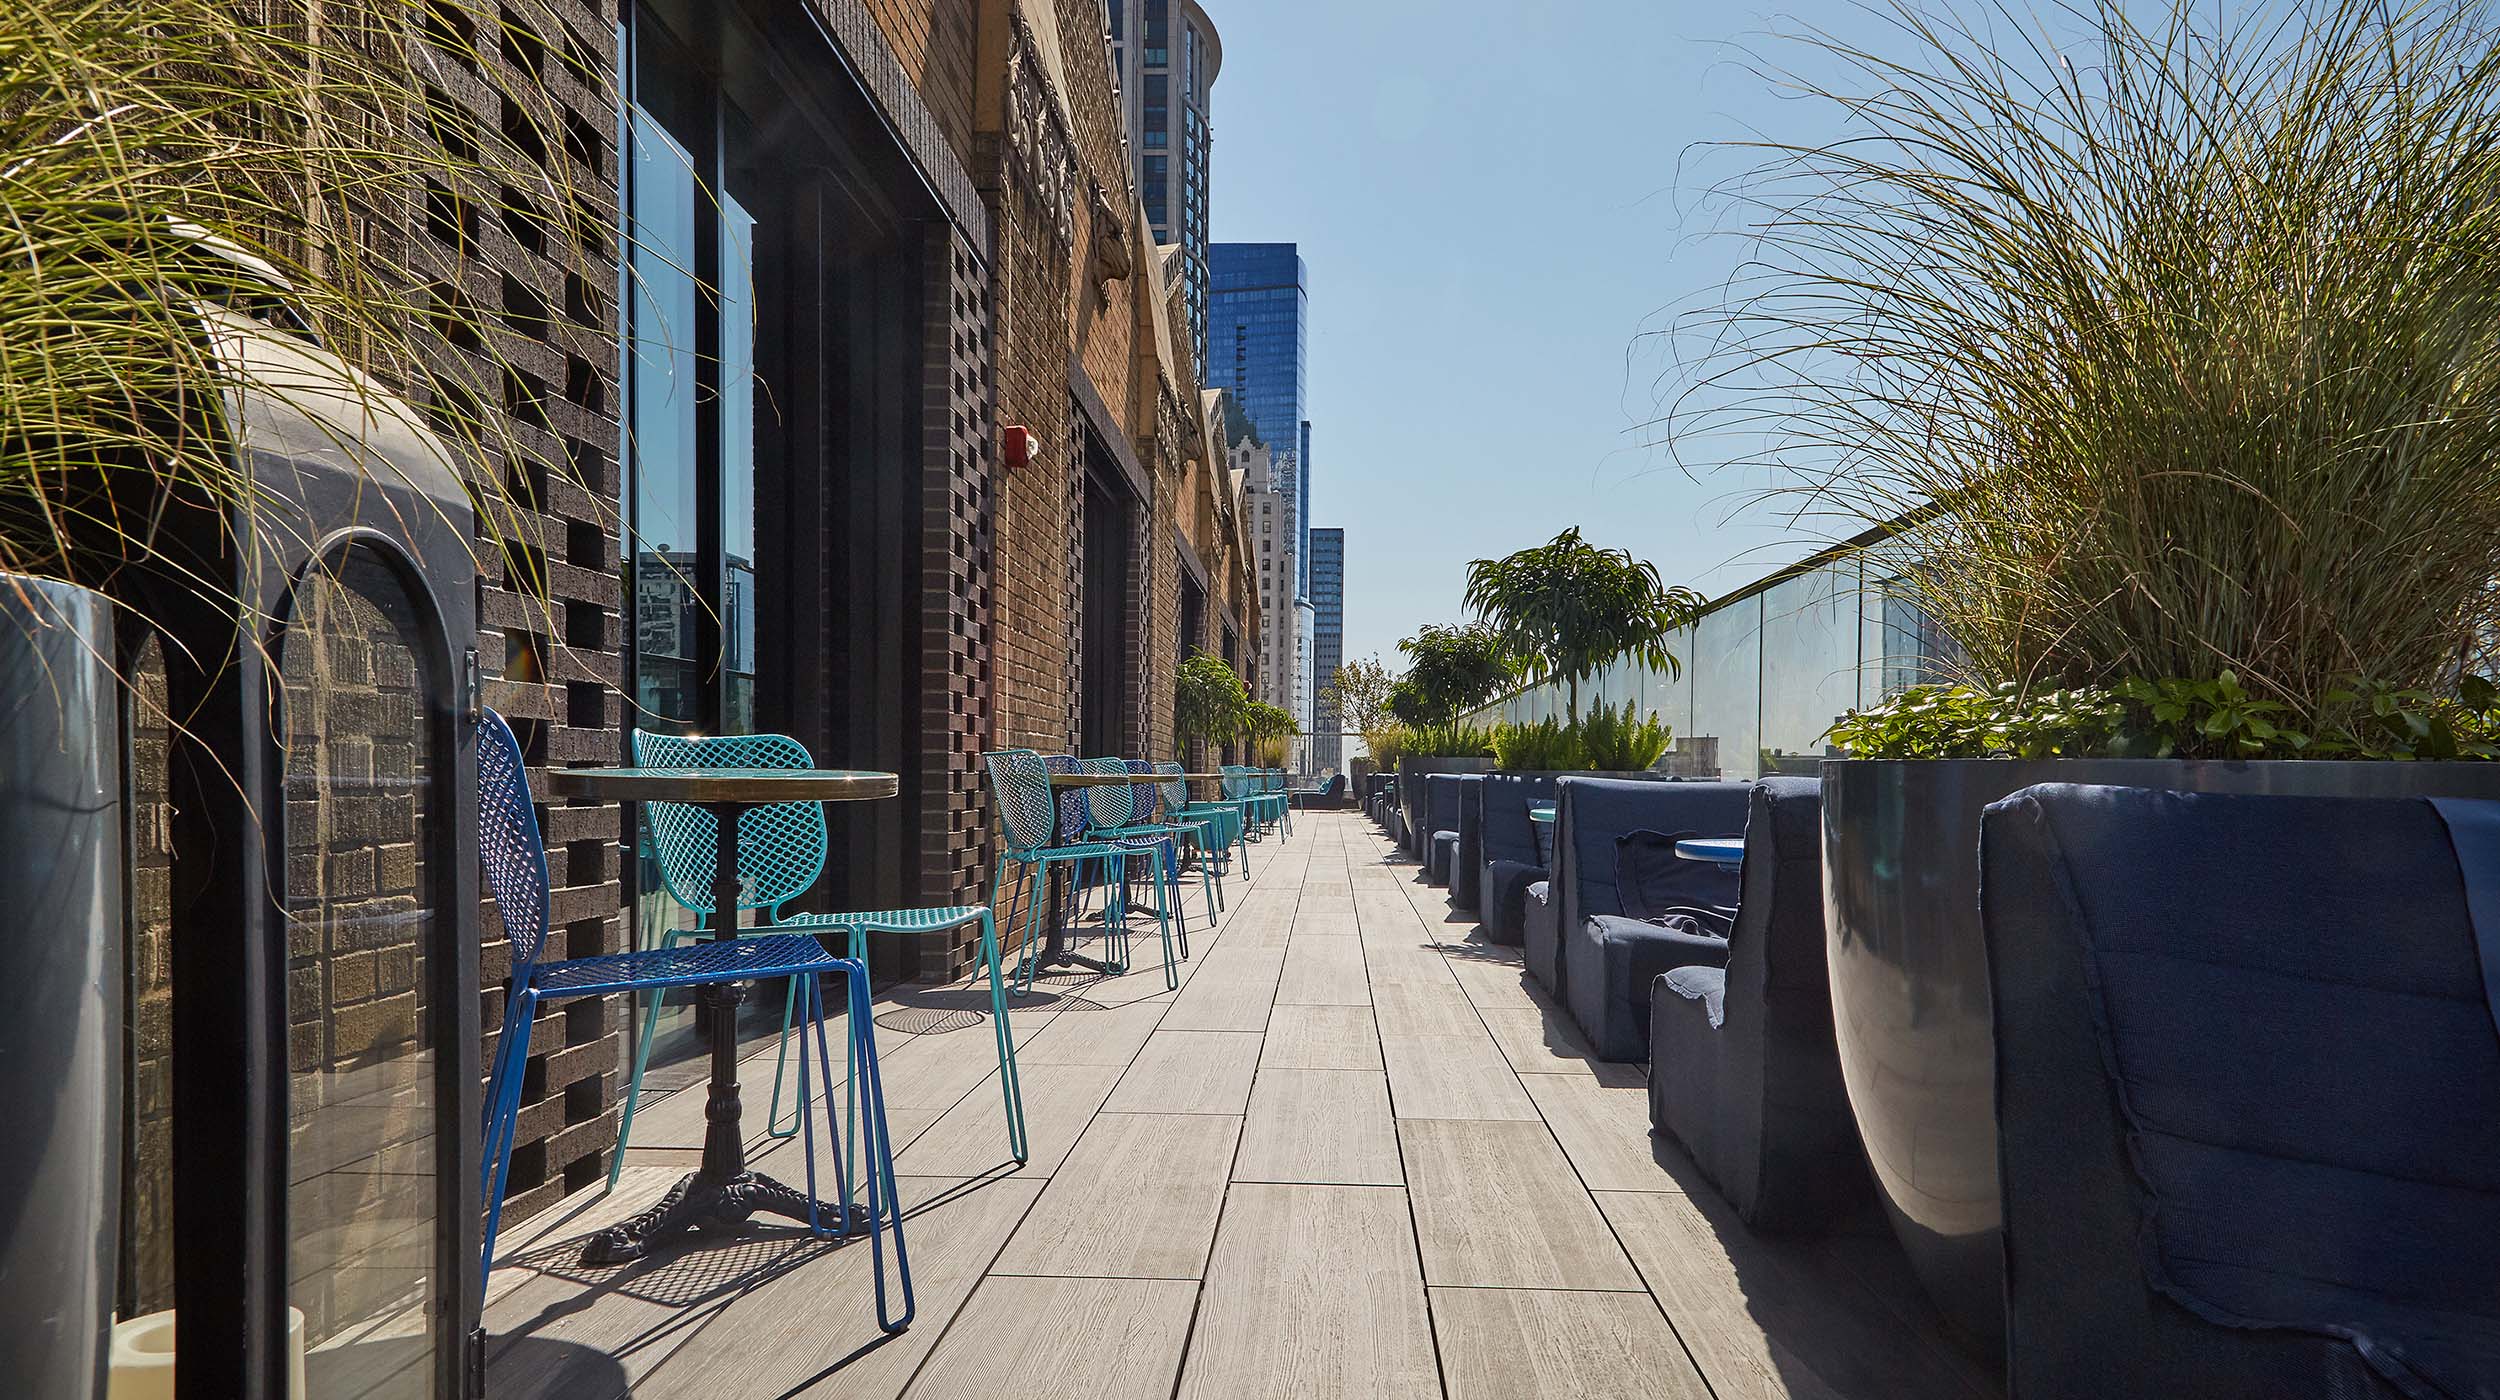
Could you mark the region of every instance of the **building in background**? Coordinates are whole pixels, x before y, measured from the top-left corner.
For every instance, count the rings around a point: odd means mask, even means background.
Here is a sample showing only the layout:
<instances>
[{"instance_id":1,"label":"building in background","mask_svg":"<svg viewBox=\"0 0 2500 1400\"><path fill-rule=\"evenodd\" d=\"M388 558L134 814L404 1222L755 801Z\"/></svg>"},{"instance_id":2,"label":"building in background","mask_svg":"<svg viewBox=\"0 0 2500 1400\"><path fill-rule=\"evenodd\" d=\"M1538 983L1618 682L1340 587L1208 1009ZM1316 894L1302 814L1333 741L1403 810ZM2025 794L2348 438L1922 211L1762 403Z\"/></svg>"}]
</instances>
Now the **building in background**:
<instances>
[{"instance_id":1,"label":"building in background","mask_svg":"<svg viewBox=\"0 0 2500 1400\"><path fill-rule=\"evenodd\" d=\"M1119 101L1147 224L1156 243L1179 246L1188 333L1201 365L1208 348L1210 92L1221 65L1222 53L1218 32L1196 0L1108 0L1109 29Z\"/></svg>"},{"instance_id":2,"label":"building in background","mask_svg":"<svg viewBox=\"0 0 2500 1400\"><path fill-rule=\"evenodd\" d=\"M1208 387L1224 389L1238 405L1252 435L1269 449L1277 499L1276 532L1293 558L1290 573L1277 584L1278 605L1268 615L1292 618L1293 643L1281 649L1298 693L1289 706L1306 733L1313 729L1312 700L1316 690L1315 661L1308 556L1301 543L1309 522L1311 429L1306 398L1307 268L1293 243L1218 243L1210 247L1209 352L1202 375Z\"/></svg>"},{"instance_id":3,"label":"building in background","mask_svg":"<svg viewBox=\"0 0 2500 1400\"><path fill-rule=\"evenodd\" d=\"M1298 538L1285 526L1294 506L1277 463L1291 460L1291 452L1280 455L1259 438L1228 393L1225 397L1224 434L1227 456L1238 478L1255 573L1262 623L1256 643L1254 698L1301 715L1302 669L1293 599L1301 563Z\"/></svg>"},{"instance_id":4,"label":"building in background","mask_svg":"<svg viewBox=\"0 0 2500 1400\"><path fill-rule=\"evenodd\" d=\"M1318 687L1327 687L1343 662L1344 605L1343 592L1345 535L1343 528L1312 528L1307 535L1306 553L1313 615L1313 669ZM1342 717L1315 690L1309 750L1311 770L1324 773L1343 769Z\"/></svg>"}]
</instances>

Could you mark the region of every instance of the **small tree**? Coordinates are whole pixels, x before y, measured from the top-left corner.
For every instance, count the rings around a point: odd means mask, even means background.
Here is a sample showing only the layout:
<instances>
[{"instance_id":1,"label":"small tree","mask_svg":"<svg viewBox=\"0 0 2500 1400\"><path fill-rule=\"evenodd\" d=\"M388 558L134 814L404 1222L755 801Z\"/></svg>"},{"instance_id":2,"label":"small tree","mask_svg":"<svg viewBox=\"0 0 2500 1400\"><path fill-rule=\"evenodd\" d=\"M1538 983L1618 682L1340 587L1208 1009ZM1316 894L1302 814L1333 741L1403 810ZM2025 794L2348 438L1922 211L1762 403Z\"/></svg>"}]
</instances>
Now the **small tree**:
<instances>
[{"instance_id":1,"label":"small tree","mask_svg":"<svg viewBox=\"0 0 2500 1400\"><path fill-rule=\"evenodd\" d=\"M1492 698L1514 674L1498 634L1482 623L1459 626L1427 626L1398 645L1409 660L1407 675L1390 690L1387 705L1392 715L1408 725L1447 724L1468 710Z\"/></svg>"},{"instance_id":2,"label":"small tree","mask_svg":"<svg viewBox=\"0 0 2500 1400\"><path fill-rule=\"evenodd\" d=\"M1367 751L1377 753L1376 740L1393 721L1388 708L1388 696L1395 683L1384 665L1374 657L1342 664L1318 693L1319 712L1336 715L1340 732L1349 726L1362 737Z\"/></svg>"},{"instance_id":3,"label":"small tree","mask_svg":"<svg viewBox=\"0 0 2500 1400\"><path fill-rule=\"evenodd\" d=\"M1628 656L1678 676L1681 662L1665 647L1666 638L1696 617L1706 601L1690 588L1665 585L1654 565L1623 551L1591 546L1574 526L1543 545L1519 551L1499 560L1475 560L1468 566L1466 604L1489 623L1505 654L1541 677L1565 680L1571 723L1579 723L1578 693L1581 681L1612 661Z\"/></svg>"},{"instance_id":4,"label":"small tree","mask_svg":"<svg viewBox=\"0 0 2500 1400\"><path fill-rule=\"evenodd\" d=\"M1175 688L1175 726L1184 745L1195 740L1221 744L1240 735L1251 703L1245 685L1236 672L1222 660L1201 650L1182 663L1177 670Z\"/></svg>"},{"instance_id":5,"label":"small tree","mask_svg":"<svg viewBox=\"0 0 2500 1400\"><path fill-rule=\"evenodd\" d=\"M1299 732L1299 724L1291 712L1281 707L1261 702L1251 702L1245 708L1241 724L1242 733L1251 741L1259 762L1266 767L1283 767L1286 740Z\"/></svg>"}]
</instances>

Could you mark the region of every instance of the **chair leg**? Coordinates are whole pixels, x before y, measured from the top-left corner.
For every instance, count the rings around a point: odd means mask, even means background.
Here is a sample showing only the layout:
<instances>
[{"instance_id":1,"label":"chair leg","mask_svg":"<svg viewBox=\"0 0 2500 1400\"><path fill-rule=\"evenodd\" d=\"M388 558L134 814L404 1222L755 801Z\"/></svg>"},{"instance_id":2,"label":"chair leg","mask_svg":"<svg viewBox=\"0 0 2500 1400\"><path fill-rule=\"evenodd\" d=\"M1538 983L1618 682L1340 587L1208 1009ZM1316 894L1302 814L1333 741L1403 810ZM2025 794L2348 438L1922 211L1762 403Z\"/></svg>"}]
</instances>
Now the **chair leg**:
<instances>
[{"instance_id":1,"label":"chair leg","mask_svg":"<svg viewBox=\"0 0 2500 1400\"><path fill-rule=\"evenodd\" d=\"M613 1192L620 1177L623 1156L630 1142L630 1134L653 1040L656 1034L656 1024L666 992L655 989L649 993L651 998L636 1043L632 1068L605 1190ZM671 928L663 931L655 949L663 951L673 947L682 931ZM699 915L697 928L703 926Z\"/></svg>"},{"instance_id":2,"label":"chair leg","mask_svg":"<svg viewBox=\"0 0 2500 1400\"><path fill-rule=\"evenodd\" d=\"M768 1137L785 1140L796 1135L801 1129L795 1117L787 1128L782 1125L779 1114L786 1069L793 1017L799 1003L798 977L785 979L785 1008L776 1048L776 1064L773 1090L769 1101L766 1133ZM804 1059L804 1047L802 1043L801 1054Z\"/></svg>"},{"instance_id":3,"label":"chair leg","mask_svg":"<svg viewBox=\"0 0 2500 1400\"><path fill-rule=\"evenodd\" d=\"M538 997L524 988L513 995L518 1009L508 1009L505 1037L499 1044L493 1110L494 1117L485 1146L489 1172L486 1188L487 1215L482 1242L483 1271L491 1271L519 1104L519 1093L526 1057L528 1034Z\"/></svg>"},{"instance_id":4,"label":"chair leg","mask_svg":"<svg viewBox=\"0 0 2500 1400\"><path fill-rule=\"evenodd\" d=\"M1029 1159L1029 1145L1026 1134L1014 1042L1000 966L1000 953L992 911L985 908L981 914L982 957L987 966L1010 1149L1015 1162L1022 1167Z\"/></svg>"},{"instance_id":5,"label":"chair leg","mask_svg":"<svg viewBox=\"0 0 2500 1400\"><path fill-rule=\"evenodd\" d=\"M876 1300L880 1326L890 1334L907 1329L917 1312L904 1235L903 1214L895 1173L869 1006L869 992L864 965L854 961L849 969L851 1030L855 1040L862 1084L863 1129L871 1138L863 1155ZM889 1311L882 1247L884 1225L890 1223L902 1302L899 1318Z\"/></svg>"}]
</instances>

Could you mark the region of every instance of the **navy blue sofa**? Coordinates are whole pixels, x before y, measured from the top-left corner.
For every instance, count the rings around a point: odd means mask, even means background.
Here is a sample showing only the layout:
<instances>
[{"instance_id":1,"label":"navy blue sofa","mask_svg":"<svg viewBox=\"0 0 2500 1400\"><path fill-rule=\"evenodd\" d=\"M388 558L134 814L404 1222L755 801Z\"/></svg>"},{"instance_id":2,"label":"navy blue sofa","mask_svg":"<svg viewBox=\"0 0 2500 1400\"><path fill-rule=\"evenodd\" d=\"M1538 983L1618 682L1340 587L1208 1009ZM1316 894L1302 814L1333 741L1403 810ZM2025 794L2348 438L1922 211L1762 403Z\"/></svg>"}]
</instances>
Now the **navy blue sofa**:
<instances>
[{"instance_id":1,"label":"navy blue sofa","mask_svg":"<svg viewBox=\"0 0 2500 1400\"><path fill-rule=\"evenodd\" d=\"M1512 947L1522 943L1525 903L1529 886L1548 878L1548 871L1528 816L1529 801L1553 801L1555 778L1547 774L1488 773L1480 793L1482 806L1480 880L1476 904L1489 942Z\"/></svg>"},{"instance_id":2,"label":"navy blue sofa","mask_svg":"<svg viewBox=\"0 0 2500 1400\"><path fill-rule=\"evenodd\" d=\"M2011 1392L2030 1400L2137 1395L2288 1398L2500 1395L2500 1010L2500 804L2201 794L2047 784L2021 791L1985 810L1979 864L1994 1016Z\"/></svg>"},{"instance_id":3,"label":"navy blue sofa","mask_svg":"<svg viewBox=\"0 0 2500 1400\"><path fill-rule=\"evenodd\" d=\"M1842 1078L1835 1041L1824 938L1820 780L1772 777L1753 785L1745 828L1741 896L1724 967L1696 964L1660 974L1651 988L1649 1097L1652 1125L1683 1144L1698 1167L1748 1224L1770 1231L1823 1230L1859 1209L1872 1183Z\"/></svg>"},{"instance_id":4,"label":"navy blue sofa","mask_svg":"<svg viewBox=\"0 0 2500 1400\"><path fill-rule=\"evenodd\" d=\"M1448 885L1457 849L1461 783L1466 775L1455 773L1432 773L1424 776L1425 798L1420 814L1423 822L1417 834L1416 844L1425 864L1427 880L1434 885Z\"/></svg>"},{"instance_id":5,"label":"navy blue sofa","mask_svg":"<svg viewBox=\"0 0 2500 1400\"><path fill-rule=\"evenodd\" d=\"M1482 835L1483 803L1487 774L1462 774L1458 803L1457 841L1452 864L1448 873L1448 902L1454 910L1472 912L1478 909L1482 859Z\"/></svg>"},{"instance_id":6,"label":"navy blue sofa","mask_svg":"<svg viewBox=\"0 0 2500 1400\"><path fill-rule=\"evenodd\" d=\"M1557 812L1547 920L1528 920L1527 961L1531 974L1561 998L1601 1059L1628 1063L1647 1060L1650 985L1659 974L1688 963L1724 963L1725 939L1717 936L1694 937L1629 916L1617 880L1617 844L1632 832L1725 837L1743 830L1750 786L1742 783L1564 777L1557 780ZM1670 860L1664 868L1674 904L1705 907L1735 905L1738 892L1736 875L1709 863Z\"/></svg>"}]
</instances>

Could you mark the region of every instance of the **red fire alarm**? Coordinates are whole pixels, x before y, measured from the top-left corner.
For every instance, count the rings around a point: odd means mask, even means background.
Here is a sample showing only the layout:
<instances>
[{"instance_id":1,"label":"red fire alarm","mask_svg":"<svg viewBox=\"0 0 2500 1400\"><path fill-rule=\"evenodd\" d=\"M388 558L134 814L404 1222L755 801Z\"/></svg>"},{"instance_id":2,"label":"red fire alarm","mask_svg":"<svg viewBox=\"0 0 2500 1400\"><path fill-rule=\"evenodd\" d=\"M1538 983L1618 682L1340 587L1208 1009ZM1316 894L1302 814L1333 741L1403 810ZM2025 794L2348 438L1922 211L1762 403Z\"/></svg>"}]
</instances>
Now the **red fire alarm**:
<instances>
[{"instance_id":1,"label":"red fire alarm","mask_svg":"<svg viewBox=\"0 0 2500 1400\"><path fill-rule=\"evenodd\" d=\"M1038 444L1034 433L1024 425L1008 425L1002 429L1002 445L1004 464L1009 469L1024 467L1039 457Z\"/></svg>"}]
</instances>

